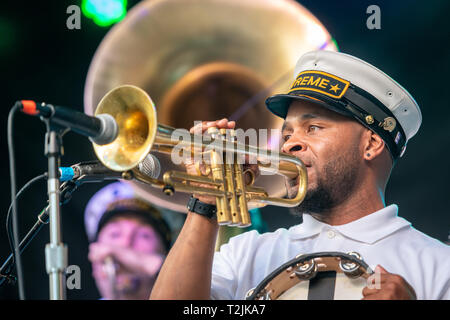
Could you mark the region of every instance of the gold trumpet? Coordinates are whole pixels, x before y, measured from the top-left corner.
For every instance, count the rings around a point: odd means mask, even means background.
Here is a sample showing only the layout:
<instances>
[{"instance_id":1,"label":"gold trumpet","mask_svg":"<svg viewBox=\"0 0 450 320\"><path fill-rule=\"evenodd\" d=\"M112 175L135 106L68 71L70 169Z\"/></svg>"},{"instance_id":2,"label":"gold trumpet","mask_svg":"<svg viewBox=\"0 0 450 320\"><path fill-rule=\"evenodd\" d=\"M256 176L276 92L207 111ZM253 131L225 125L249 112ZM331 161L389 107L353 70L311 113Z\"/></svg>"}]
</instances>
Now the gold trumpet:
<instances>
[{"instance_id":1,"label":"gold trumpet","mask_svg":"<svg viewBox=\"0 0 450 320\"><path fill-rule=\"evenodd\" d=\"M123 179L134 179L162 190L169 196L177 192L192 193L216 197L218 224L245 227L252 225L248 209L249 205L260 207L268 204L278 206L290 207L297 206L304 199L307 187L307 171L301 160L288 154L271 151L239 143L233 130L219 130L215 128L209 128L207 136L201 139L185 130L187 138L181 140L174 138L175 128L157 123L156 110L153 102L146 92L136 86L124 85L116 88L107 93L100 102L94 114L111 114L118 124L118 136L115 141L107 145L98 145L94 143L94 149L97 156L104 165L112 170L121 171ZM205 175L192 175L185 172L171 170L163 173L163 181L143 175L136 167L147 155L150 151L165 153L184 151L195 159L199 153L207 169ZM244 175L253 171L244 171L243 158L254 159L260 171L278 174L291 178L299 177L298 189L295 197L291 199L270 196L264 188L253 186L256 177L252 175L250 181L246 183Z\"/></svg>"}]
</instances>

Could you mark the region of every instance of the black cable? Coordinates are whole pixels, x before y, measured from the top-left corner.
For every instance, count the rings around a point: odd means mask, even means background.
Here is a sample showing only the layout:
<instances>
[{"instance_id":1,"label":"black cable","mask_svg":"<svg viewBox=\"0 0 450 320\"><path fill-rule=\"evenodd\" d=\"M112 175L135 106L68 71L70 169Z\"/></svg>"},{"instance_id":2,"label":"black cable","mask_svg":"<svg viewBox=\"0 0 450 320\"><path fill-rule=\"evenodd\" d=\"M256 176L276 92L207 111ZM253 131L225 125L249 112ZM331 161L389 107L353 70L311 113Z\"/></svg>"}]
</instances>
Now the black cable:
<instances>
[{"instance_id":1,"label":"black cable","mask_svg":"<svg viewBox=\"0 0 450 320\"><path fill-rule=\"evenodd\" d=\"M49 205L40 212L37 218L37 220L33 226L19 244L20 253L22 253L37 234L41 230L42 226L49 223ZM83 181L79 180L70 180L62 183L60 187L60 191L61 195L60 200L60 205L65 205L72 199L72 193L76 191ZM0 287L6 281L13 284L17 283L17 279L11 272L14 266L14 258L12 252L0 268ZM19 192L16 197L18 199L22 192L23 192L39 179L47 178L47 172L34 178L25 185ZM11 204L10 207L7 218L7 230L10 235L11 233L11 223L10 214L12 206ZM9 236L13 238L13 235Z\"/></svg>"},{"instance_id":2,"label":"black cable","mask_svg":"<svg viewBox=\"0 0 450 320\"><path fill-rule=\"evenodd\" d=\"M20 253L19 246L19 232L17 214L16 189L15 162L14 152L13 135L13 124L14 116L20 108L20 104L15 104L9 113L8 118L7 131L8 147L9 157L10 179L12 211L13 228L14 240L14 248L13 252L14 256L14 260L16 265L16 270L18 282L19 292L19 297L21 300L25 300L24 283L23 271L22 266Z\"/></svg>"},{"instance_id":3,"label":"black cable","mask_svg":"<svg viewBox=\"0 0 450 320\"><path fill-rule=\"evenodd\" d=\"M14 236L12 232L12 222L11 218L12 206L12 202L9 207L6 219L6 227L8 239L11 251L12 252L14 252ZM35 177L26 183L20 190L16 195L16 201L18 201L24 192L29 188L35 183L43 179L47 179L47 173L45 173Z\"/></svg>"}]
</instances>

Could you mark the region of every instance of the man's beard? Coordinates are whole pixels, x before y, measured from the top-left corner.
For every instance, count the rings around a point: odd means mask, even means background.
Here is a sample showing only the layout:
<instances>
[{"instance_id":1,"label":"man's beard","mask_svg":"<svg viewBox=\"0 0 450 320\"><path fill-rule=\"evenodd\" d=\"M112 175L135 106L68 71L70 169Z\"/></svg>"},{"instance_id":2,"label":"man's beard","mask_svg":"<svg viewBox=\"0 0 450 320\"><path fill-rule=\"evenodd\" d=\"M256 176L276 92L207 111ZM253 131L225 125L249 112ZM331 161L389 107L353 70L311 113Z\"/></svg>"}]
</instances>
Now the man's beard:
<instances>
[{"instance_id":1,"label":"man's beard","mask_svg":"<svg viewBox=\"0 0 450 320\"><path fill-rule=\"evenodd\" d=\"M346 153L330 161L324 166L322 171L317 173L317 186L313 189L307 191L304 201L290 211L295 215L310 214L314 213L319 214L324 214L346 200L353 192L355 188L358 168L357 161L358 152L354 150L355 151Z\"/></svg>"}]
</instances>

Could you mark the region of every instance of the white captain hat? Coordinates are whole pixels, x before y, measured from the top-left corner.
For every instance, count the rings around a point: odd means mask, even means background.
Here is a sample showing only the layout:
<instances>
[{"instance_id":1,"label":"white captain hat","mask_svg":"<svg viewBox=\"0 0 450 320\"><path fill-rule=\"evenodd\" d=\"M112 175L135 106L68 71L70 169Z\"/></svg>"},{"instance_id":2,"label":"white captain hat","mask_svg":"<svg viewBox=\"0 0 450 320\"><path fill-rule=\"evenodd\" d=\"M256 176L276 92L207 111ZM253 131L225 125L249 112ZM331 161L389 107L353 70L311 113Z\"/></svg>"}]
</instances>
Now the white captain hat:
<instances>
[{"instance_id":1,"label":"white captain hat","mask_svg":"<svg viewBox=\"0 0 450 320\"><path fill-rule=\"evenodd\" d=\"M295 79L288 93L271 96L265 101L269 110L276 115L285 118L292 99L298 99L312 101L341 114L355 118L359 122L379 135L385 141L394 161L404 154L408 140L416 134L422 122L421 112L417 103L407 90L379 69L364 61L353 56L339 52L318 50L306 53L298 61L295 68Z\"/></svg>"}]
</instances>

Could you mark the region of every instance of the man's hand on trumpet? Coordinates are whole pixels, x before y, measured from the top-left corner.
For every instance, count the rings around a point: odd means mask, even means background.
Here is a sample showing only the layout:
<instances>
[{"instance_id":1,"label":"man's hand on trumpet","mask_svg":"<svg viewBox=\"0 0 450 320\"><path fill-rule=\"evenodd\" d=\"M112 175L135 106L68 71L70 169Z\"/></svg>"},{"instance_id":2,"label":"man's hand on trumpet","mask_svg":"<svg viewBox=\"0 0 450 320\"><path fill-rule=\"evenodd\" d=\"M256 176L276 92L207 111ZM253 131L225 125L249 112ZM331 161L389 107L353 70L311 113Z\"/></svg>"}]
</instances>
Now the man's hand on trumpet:
<instances>
[{"instance_id":1,"label":"man's hand on trumpet","mask_svg":"<svg viewBox=\"0 0 450 320\"><path fill-rule=\"evenodd\" d=\"M226 118L220 120L210 121L204 121L189 129L191 134L205 134L208 130L210 128L214 127L218 129L234 129L236 125L235 121L230 121ZM194 175L200 175L198 174L208 175L207 168L203 162L199 164L194 162L192 158L185 163L186 167L187 173ZM243 173L247 170L251 170L253 172L253 176L256 177L259 175L259 170L257 164L251 164L247 163L243 165ZM202 202L215 205L216 203L216 199L214 196L196 195L194 193L194 197L198 198ZM248 184L252 179L251 174L244 174L245 183ZM198 186L205 187L209 186L205 184L198 184ZM246 157L246 162L248 162L248 157Z\"/></svg>"}]
</instances>

